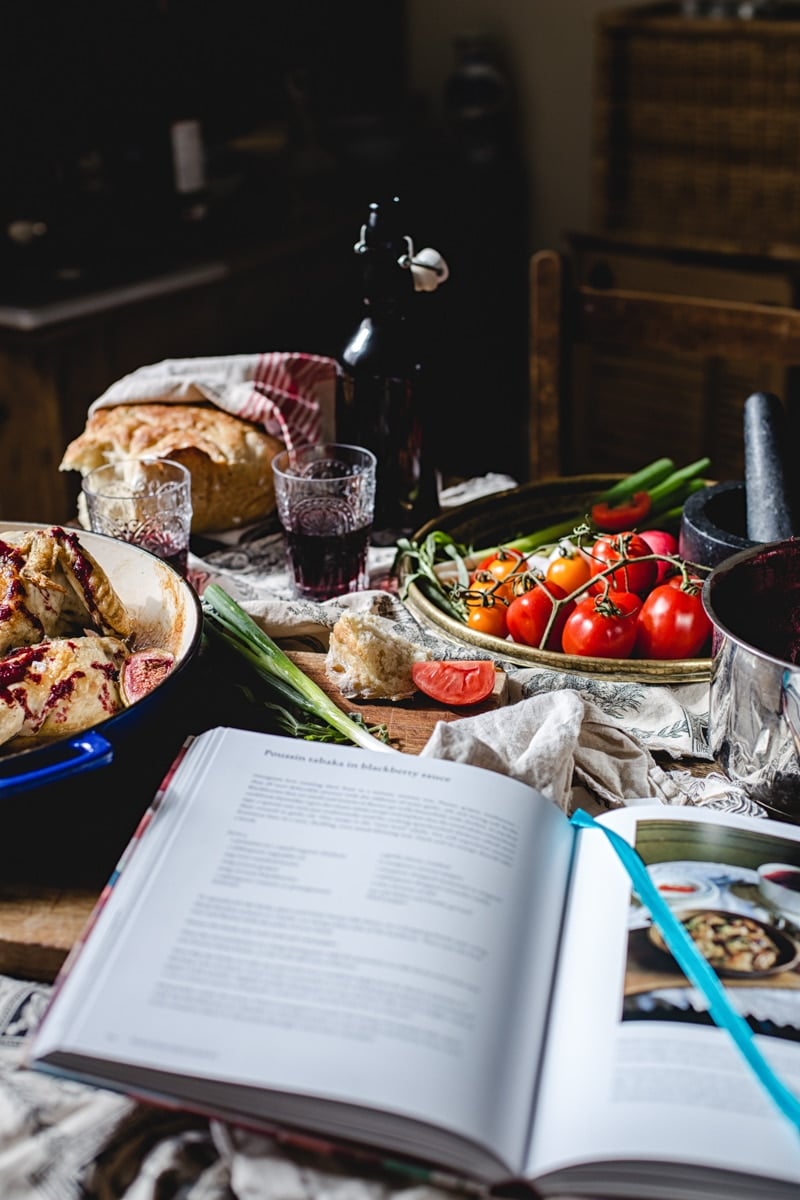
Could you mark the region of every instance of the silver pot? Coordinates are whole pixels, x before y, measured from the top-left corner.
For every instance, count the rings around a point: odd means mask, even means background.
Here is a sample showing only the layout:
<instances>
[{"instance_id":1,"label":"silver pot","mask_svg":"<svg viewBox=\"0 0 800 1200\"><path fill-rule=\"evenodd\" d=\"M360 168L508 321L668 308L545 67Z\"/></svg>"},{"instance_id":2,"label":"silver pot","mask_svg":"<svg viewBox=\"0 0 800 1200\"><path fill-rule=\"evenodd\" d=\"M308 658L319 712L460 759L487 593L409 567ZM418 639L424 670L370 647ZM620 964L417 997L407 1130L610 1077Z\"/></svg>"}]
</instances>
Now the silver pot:
<instances>
[{"instance_id":1,"label":"silver pot","mask_svg":"<svg viewBox=\"0 0 800 1200\"><path fill-rule=\"evenodd\" d=\"M793 538L778 542L760 544L729 557L713 569L703 586L703 603L713 627L713 660L709 702L709 743L714 757L731 780L774 815L800 824L800 539Z\"/></svg>"},{"instance_id":2,"label":"silver pot","mask_svg":"<svg viewBox=\"0 0 800 1200\"><path fill-rule=\"evenodd\" d=\"M141 737L142 752L147 753L147 738L142 736L142 718L165 708L174 697L187 666L198 649L202 630L202 609L194 589L170 565L141 548L106 536L77 530L78 539L103 568L134 621L137 647L159 648L171 652L176 660L171 672L157 687L127 708L77 735L66 736L44 746L13 752L0 750L0 798L42 788L113 762L121 739ZM0 539L10 530L49 529L46 524L0 522Z\"/></svg>"}]
</instances>

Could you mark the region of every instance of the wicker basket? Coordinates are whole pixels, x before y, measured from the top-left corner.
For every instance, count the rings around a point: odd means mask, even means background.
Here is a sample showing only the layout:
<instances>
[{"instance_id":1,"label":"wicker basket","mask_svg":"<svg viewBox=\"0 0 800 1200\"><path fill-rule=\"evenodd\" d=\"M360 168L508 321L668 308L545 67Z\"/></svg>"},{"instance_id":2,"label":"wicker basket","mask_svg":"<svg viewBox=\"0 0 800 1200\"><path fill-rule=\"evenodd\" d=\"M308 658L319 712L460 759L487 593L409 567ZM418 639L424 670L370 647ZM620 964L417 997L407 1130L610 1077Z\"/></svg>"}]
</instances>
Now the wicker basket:
<instances>
[{"instance_id":1,"label":"wicker basket","mask_svg":"<svg viewBox=\"0 0 800 1200\"><path fill-rule=\"evenodd\" d=\"M671 241L695 239L732 242L746 251L761 252L777 245L800 246L800 4L783 4L771 10L775 15L749 20L682 17L680 4L661 4L608 11L597 18L594 111L594 223L597 230L657 234Z\"/></svg>"}]
</instances>

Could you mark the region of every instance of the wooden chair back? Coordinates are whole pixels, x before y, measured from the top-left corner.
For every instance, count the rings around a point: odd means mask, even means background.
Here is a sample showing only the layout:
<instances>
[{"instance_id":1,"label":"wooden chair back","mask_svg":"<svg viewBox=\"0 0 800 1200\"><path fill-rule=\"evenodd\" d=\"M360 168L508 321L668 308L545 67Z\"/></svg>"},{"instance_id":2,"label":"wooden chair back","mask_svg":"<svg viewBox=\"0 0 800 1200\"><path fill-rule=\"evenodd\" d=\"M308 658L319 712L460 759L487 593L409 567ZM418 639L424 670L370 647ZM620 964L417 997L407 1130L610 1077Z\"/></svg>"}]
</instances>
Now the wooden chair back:
<instances>
[{"instance_id":1,"label":"wooden chair back","mask_svg":"<svg viewBox=\"0 0 800 1200\"><path fill-rule=\"evenodd\" d=\"M530 261L530 391L529 458L531 480L572 473L632 470L665 453L676 458L678 466L708 454L716 478L739 478L743 443L742 413L745 400L752 391L775 391L776 368L790 393L794 368L800 367L800 310L772 305L587 286L571 280L569 258L555 251L541 250ZM585 366L582 378L575 359L581 349L640 363L649 358L665 367L678 358L689 362L713 385L714 364L725 358L741 366L740 413L716 411L713 387L701 413L680 409L684 397L675 393L673 412L656 411L663 406L609 389L601 413L593 412ZM722 439L717 433L723 420L733 429L734 450L725 462L716 459ZM793 417L794 397L787 393L781 397ZM606 429L605 440L592 436L596 429Z\"/></svg>"}]
</instances>

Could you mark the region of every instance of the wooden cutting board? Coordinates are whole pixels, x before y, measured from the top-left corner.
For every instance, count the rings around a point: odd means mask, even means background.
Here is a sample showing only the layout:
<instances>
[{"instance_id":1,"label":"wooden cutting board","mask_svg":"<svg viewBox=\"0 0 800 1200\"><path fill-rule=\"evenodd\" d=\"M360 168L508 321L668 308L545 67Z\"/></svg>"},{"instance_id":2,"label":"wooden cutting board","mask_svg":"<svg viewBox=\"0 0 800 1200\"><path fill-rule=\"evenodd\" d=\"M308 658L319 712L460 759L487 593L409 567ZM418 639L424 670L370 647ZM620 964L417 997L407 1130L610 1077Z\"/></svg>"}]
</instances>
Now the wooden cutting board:
<instances>
[{"instance_id":1,"label":"wooden cutting board","mask_svg":"<svg viewBox=\"0 0 800 1200\"><path fill-rule=\"evenodd\" d=\"M98 898L98 891L82 888L49 887L39 882L31 883L0 883L0 973L48 982L53 980L70 949L79 936ZM367 724L385 724L392 746L409 753L420 753L438 721L451 721L496 707L506 700L506 681L504 673L498 670L495 691L485 702L460 709L449 709L419 694L412 699L395 704L361 703L346 700L328 680L324 670L324 654L292 651L290 657L347 712L359 711Z\"/></svg>"},{"instance_id":2,"label":"wooden cutting board","mask_svg":"<svg viewBox=\"0 0 800 1200\"><path fill-rule=\"evenodd\" d=\"M324 654L293 652L290 656L307 675L311 678L347 712L359 712L367 724L386 725L391 745L408 753L420 753L438 721L448 722L494 708L506 701L507 681L504 672L497 669L495 690L485 702L458 709L453 709L437 703L418 692L409 700L393 703L373 703L347 700L327 678L324 668Z\"/></svg>"}]
</instances>

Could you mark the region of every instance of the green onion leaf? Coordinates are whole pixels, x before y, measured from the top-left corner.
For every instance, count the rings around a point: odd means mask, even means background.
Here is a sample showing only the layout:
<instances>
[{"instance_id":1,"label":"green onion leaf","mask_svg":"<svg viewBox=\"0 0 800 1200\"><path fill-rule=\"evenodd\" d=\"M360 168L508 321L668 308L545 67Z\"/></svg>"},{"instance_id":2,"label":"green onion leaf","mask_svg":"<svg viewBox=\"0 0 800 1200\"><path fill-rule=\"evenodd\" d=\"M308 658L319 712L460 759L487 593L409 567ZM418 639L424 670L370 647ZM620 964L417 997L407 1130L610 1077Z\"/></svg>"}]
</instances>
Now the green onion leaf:
<instances>
[{"instance_id":1,"label":"green onion leaf","mask_svg":"<svg viewBox=\"0 0 800 1200\"><path fill-rule=\"evenodd\" d=\"M213 638L241 656L258 675L287 702L344 736L346 740L363 748L395 752L394 748L371 734L366 726L352 719L312 680L296 665L231 596L216 584L208 584L202 598L205 631Z\"/></svg>"}]
</instances>

